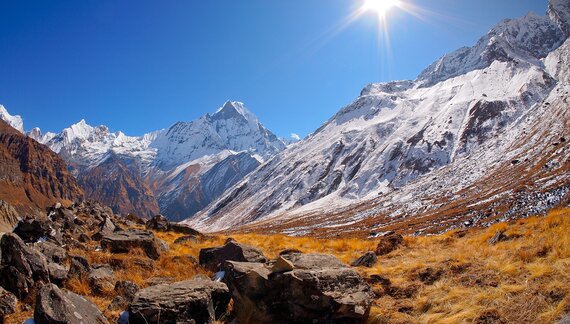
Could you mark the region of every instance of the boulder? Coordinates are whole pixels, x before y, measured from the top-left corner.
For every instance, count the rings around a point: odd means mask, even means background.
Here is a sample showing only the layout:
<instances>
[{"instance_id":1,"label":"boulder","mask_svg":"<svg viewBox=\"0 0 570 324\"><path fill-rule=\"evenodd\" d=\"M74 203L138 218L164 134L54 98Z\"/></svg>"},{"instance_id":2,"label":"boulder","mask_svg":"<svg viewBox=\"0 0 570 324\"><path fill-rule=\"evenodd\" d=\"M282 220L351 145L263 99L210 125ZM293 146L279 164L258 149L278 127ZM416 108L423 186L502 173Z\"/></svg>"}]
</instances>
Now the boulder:
<instances>
[{"instance_id":1,"label":"boulder","mask_svg":"<svg viewBox=\"0 0 570 324\"><path fill-rule=\"evenodd\" d=\"M167 242L161 239L157 238L156 240L157 242L158 248L161 253L165 253L169 251L169 247Z\"/></svg>"},{"instance_id":2,"label":"boulder","mask_svg":"<svg viewBox=\"0 0 570 324\"><path fill-rule=\"evenodd\" d=\"M117 281L114 288L116 293L120 296L124 297L128 302L131 302L134 298L136 294L140 289L140 287L136 284L130 281Z\"/></svg>"},{"instance_id":3,"label":"boulder","mask_svg":"<svg viewBox=\"0 0 570 324\"><path fill-rule=\"evenodd\" d=\"M47 220L41 220L33 218L27 218L18 222L13 232L17 235L24 241L28 243L33 243L37 242L41 239L43 239L56 236L55 230L50 226L50 222Z\"/></svg>"},{"instance_id":4,"label":"boulder","mask_svg":"<svg viewBox=\"0 0 570 324\"><path fill-rule=\"evenodd\" d=\"M98 225L98 232L93 235L92 235L91 239L95 241L99 241L104 237L112 234L115 232L116 228L115 224L111 221L111 219L107 217Z\"/></svg>"},{"instance_id":5,"label":"boulder","mask_svg":"<svg viewBox=\"0 0 570 324\"><path fill-rule=\"evenodd\" d=\"M91 271L88 276L88 281L90 286L96 294L100 294L114 290L116 280L112 268L108 265L95 265Z\"/></svg>"},{"instance_id":6,"label":"boulder","mask_svg":"<svg viewBox=\"0 0 570 324\"><path fill-rule=\"evenodd\" d=\"M226 261L251 262L263 263L267 262L267 259L259 249L248 245L241 244L233 240L228 240L224 246L201 249L199 255L199 264L211 271L217 271L220 267Z\"/></svg>"},{"instance_id":7,"label":"boulder","mask_svg":"<svg viewBox=\"0 0 570 324\"><path fill-rule=\"evenodd\" d=\"M271 268L271 273L277 273L291 271L294 269L294 264L290 261L281 256L280 256L272 263Z\"/></svg>"},{"instance_id":8,"label":"boulder","mask_svg":"<svg viewBox=\"0 0 570 324\"><path fill-rule=\"evenodd\" d=\"M146 228L150 230L161 231L168 231L169 227L169 223L168 219L164 216L159 214L153 217L149 220L146 223Z\"/></svg>"},{"instance_id":9,"label":"boulder","mask_svg":"<svg viewBox=\"0 0 570 324\"><path fill-rule=\"evenodd\" d=\"M68 277L68 270L62 265L56 263L50 262L48 265L49 277L51 282L57 284L55 285L61 286L63 283Z\"/></svg>"},{"instance_id":10,"label":"boulder","mask_svg":"<svg viewBox=\"0 0 570 324\"><path fill-rule=\"evenodd\" d=\"M351 266L356 267L364 266L365 267L371 267L378 262L378 258L374 252L367 252L362 256L355 260L351 263Z\"/></svg>"},{"instance_id":11,"label":"boulder","mask_svg":"<svg viewBox=\"0 0 570 324\"><path fill-rule=\"evenodd\" d=\"M20 237L12 233L8 233L3 235L0 241L1 260L0 265L2 267L0 277L0 286L11 292L21 299L25 297L30 291L35 281L49 282L49 273L47 260L44 255L38 251L27 246Z\"/></svg>"},{"instance_id":12,"label":"boulder","mask_svg":"<svg viewBox=\"0 0 570 324\"><path fill-rule=\"evenodd\" d=\"M48 261L63 265L66 261L68 256L67 251L63 248L51 242L41 242L36 244L35 246L40 252L44 254Z\"/></svg>"},{"instance_id":13,"label":"boulder","mask_svg":"<svg viewBox=\"0 0 570 324\"><path fill-rule=\"evenodd\" d=\"M80 278L88 275L88 274L91 270L91 268L88 261L84 257L78 256L72 256L70 262L70 267L68 273L68 278L75 278L79 279Z\"/></svg>"},{"instance_id":14,"label":"boulder","mask_svg":"<svg viewBox=\"0 0 570 324\"><path fill-rule=\"evenodd\" d=\"M390 232L385 235L380 237L380 240L378 244L375 252L377 256L385 255L397 249L400 245L404 243L403 237L399 234L392 232Z\"/></svg>"},{"instance_id":15,"label":"boulder","mask_svg":"<svg viewBox=\"0 0 570 324\"><path fill-rule=\"evenodd\" d=\"M155 260L159 258L160 252L155 237L151 232L139 230L131 230L127 231L116 232L102 238L101 243L102 248L108 250L112 253L129 253L132 249L139 248L143 250L149 258Z\"/></svg>"},{"instance_id":16,"label":"boulder","mask_svg":"<svg viewBox=\"0 0 570 324\"><path fill-rule=\"evenodd\" d=\"M169 231L175 232L180 234L191 235L195 236L195 237L199 238L203 237L203 234L189 226L185 224L177 223L169 223L168 228Z\"/></svg>"},{"instance_id":17,"label":"boulder","mask_svg":"<svg viewBox=\"0 0 570 324\"><path fill-rule=\"evenodd\" d=\"M34 314L34 320L36 324L55 324L59 323L82 324L95 324L108 323L107 320L95 305L81 296L66 290L61 290L56 286L52 284L48 284L40 289L37 295L36 300Z\"/></svg>"},{"instance_id":18,"label":"boulder","mask_svg":"<svg viewBox=\"0 0 570 324\"><path fill-rule=\"evenodd\" d=\"M313 323L362 323L367 319L374 295L370 286L362 279L358 273L331 255L307 254L295 253L281 256L293 265L293 270L281 272L273 272L262 264L256 263L229 261L224 264L225 280L231 290L238 322L246 321L255 322L298 323L304 322Z\"/></svg>"},{"instance_id":19,"label":"boulder","mask_svg":"<svg viewBox=\"0 0 570 324\"><path fill-rule=\"evenodd\" d=\"M175 283L176 279L172 277L152 277L146 280L146 284L149 286L153 286L167 284Z\"/></svg>"},{"instance_id":20,"label":"boulder","mask_svg":"<svg viewBox=\"0 0 570 324\"><path fill-rule=\"evenodd\" d=\"M5 290L1 287L0 288L0 322L3 322L4 318L8 315L15 313L17 309L17 301L18 301L15 295Z\"/></svg>"},{"instance_id":21,"label":"boulder","mask_svg":"<svg viewBox=\"0 0 570 324\"><path fill-rule=\"evenodd\" d=\"M230 295L228 287L224 284L219 282L214 282L208 279L199 277L190 280L169 284L152 286L141 290L136 294L134 299L129 308L129 321L135 323L212 323L226 312L227 306L230 300Z\"/></svg>"}]
</instances>

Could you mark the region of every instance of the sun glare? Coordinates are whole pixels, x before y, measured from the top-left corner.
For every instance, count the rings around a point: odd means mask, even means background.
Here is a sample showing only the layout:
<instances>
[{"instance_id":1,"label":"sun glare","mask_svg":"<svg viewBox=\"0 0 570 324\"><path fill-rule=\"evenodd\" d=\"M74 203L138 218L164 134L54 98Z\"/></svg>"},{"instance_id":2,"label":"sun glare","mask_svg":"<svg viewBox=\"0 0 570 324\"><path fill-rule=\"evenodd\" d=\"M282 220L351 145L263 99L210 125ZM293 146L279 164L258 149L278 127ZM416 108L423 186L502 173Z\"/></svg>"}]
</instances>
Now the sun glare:
<instances>
[{"instance_id":1,"label":"sun glare","mask_svg":"<svg viewBox=\"0 0 570 324\"><path fill-rule=\"evenodd\" d=\"M374 11L378 13L379 15L383 16L391 9L400 5L400 1L398 0L366 0L363 6L363 9L367 11Z\"/></svg>"}]
</instances>

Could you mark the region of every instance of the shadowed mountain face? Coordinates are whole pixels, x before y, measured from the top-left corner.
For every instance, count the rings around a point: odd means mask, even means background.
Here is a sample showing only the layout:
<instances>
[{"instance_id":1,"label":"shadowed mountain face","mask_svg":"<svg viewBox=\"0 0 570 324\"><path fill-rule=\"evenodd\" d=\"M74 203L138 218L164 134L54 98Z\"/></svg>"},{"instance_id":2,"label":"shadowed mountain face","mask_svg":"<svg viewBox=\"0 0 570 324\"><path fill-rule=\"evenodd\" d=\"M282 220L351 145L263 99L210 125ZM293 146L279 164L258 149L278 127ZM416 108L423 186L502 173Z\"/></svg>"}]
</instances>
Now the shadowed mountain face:
<instances>
[{"instance_id":1,"label":"shadowed mountain face","mask_svg":"<svg viewBox=\"0 0 570 324\"><path fill-rule=\"evenodd\" d=\"M31 213L36 214L47 207L57 202L69 203L83 198L83 193L74 177L70 174L64 161L47 147L24 135L0 119L0 199L11 205L21 214Z\"/></svg>"}]
</instances>

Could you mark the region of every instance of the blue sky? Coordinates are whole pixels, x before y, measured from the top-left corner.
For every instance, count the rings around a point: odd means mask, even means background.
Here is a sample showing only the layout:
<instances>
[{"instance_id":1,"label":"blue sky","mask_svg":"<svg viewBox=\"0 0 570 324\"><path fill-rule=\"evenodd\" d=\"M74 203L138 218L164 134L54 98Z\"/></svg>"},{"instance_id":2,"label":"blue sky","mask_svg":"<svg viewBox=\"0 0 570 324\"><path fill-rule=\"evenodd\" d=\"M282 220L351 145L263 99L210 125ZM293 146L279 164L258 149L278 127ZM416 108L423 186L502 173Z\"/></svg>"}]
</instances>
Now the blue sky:
<instances>
[{"instance_id":1,"label":"blue sky","mask_svg":"<svg viewBox=\"0 0 570 324\"><path fill-rule=\"evenodd\" d=\"M242 101L271 130L282 137L294 132L304 136L313 131L345 105L354 100L365 85L372 82L415 78L422 69L442 55L462 46L471 45L501 19L519 17L531 11L544 14L547 0L404 0L424 9L421 19L397 9L390 13L390 49L378 39L378 21L372 13L365 14L343 28L339 28L345 18L362 5L362 0L160 0L62 0L54 1L0 0L0 101L11 113L23 115L26 129L39 125L43 130L58 131L83 118L93 125L106 124L113 130L122 130L131 136L170 126L173 122L192 120L208 112L213 112L227 100Z\"/></svg>"}]
</instances>

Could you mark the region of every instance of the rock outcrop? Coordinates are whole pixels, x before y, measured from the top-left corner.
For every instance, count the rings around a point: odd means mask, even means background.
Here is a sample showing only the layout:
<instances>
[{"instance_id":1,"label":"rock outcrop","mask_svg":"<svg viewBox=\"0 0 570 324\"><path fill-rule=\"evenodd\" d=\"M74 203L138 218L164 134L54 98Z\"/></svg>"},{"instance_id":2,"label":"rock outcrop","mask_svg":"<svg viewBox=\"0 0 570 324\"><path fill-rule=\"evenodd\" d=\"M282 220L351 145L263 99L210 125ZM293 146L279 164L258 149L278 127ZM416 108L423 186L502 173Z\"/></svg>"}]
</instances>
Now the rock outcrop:
<instances>
[{"instance_id":1,"label":"rock outcrop","mask_svg":"<svg viewBox=\"0 0 570 324\"><path fill-rule=\"evenodd\" d=\"M225 276L224 280L231 289L234 302L234 307L238 321L286 323L299 323L303 322L320 323L362 323L367 318L373 298L371 287L362 279L358 273L331 255L307 254L296 253L281 256L293 265L293 270L277 266L278 271L274 272L262 263L227 261L224 266Z\"/></svg>"},{"instance_id":2,"label":"rock outcrop","mask_svg":"<svg viewBox=\"0 0 570 324\"><path fill-rule=\"evenodd\" d=\"M194 279L170 284L155 285L137 292L134 299L129 308L129 320L134 323L212 323L224 313L230 300L230 295L228 287L224 284L219 282L214 282L206 278L196 277Z\"/></svg>"},{"instance_id":3,"label":"rock outcrop","mask_svg":"<svg viewBox=\"0 0 570 324\"><path fill-rule=\"evenodd\" d=\"M248 245L242 244L230 239L224 246L208 248L200 250L199 259L199 264L212 271L217 271L225 261L254 262L264 263L268 260L259 249Z\"/></svg>"},{"instance_id":4,"label":"rock outcrop","mask_svg":"<svg viewBox=\"0 0 570 324\"><path fill-rule=\"evenodd\" d=\"M130 230L126 231L116 232L110 235L104 237L101 241L101 247L110 251L113 253L128 253L137 248L142 249L148 257L154 260L158 259L160 255L160 251L156 240L154 236L151 232L139 230Z\"/></svg>"},{"instance_id":5,"label":"rock outcrop","mask_svg":"<svg viewBox=\"0 0 570 324\"><path fill-rule=\"evenodd\" d=\"M83 297L67 290L60 290L56 285L48 284L40 289L37 295L34 314L34 320L36 324L51 324L58 323L81 324L99 324L108 323L108 321L94 304L88 301Z\"/></svg>"}]
</instances>

